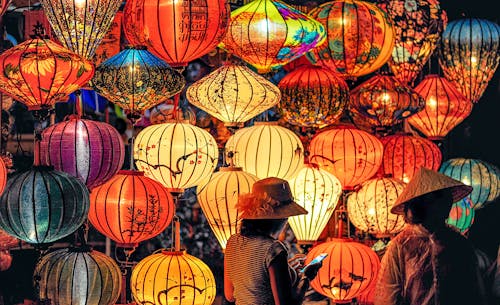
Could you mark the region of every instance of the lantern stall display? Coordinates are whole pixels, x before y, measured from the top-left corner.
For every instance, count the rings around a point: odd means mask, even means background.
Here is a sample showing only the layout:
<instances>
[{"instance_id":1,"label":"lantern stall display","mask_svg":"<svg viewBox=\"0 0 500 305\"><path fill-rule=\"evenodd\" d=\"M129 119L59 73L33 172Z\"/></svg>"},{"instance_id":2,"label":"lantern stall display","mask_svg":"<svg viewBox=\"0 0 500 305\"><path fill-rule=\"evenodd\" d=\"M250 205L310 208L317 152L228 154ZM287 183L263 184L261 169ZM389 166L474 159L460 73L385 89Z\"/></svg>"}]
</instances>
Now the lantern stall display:
<instances>
[{"instance_id":1,"label":"lantern stall display","mask_svg":"<svg viewBox=\"0 0 500 305\"><path fill-rule=\"evenodd\" d=\"M460 231L460 233L465 235L474 222L475 213L475 209L473 208L473 204L470 198L466 197L453 204L450 211L448 218L446 219L446 223Z\"/></svg>"}]
</instances>

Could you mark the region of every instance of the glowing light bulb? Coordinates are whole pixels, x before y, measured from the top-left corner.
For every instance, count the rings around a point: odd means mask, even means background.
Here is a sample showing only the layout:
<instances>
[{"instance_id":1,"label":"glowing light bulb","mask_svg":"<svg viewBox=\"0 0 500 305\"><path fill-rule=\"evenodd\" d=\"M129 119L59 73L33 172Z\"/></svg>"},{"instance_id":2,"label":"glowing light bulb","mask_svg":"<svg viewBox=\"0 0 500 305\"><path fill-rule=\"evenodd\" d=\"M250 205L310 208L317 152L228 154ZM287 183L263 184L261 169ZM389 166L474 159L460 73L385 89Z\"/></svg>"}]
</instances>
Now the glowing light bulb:
<instances>
[{"instance_id":1,"label":"glowing light bulb","mask_svg":"<svg viewBox=\"0 0 500 305\"><path fill-rule=\"evenodd\" d=\"M428 100L428 105L433 108L436 108L437 106L437 101L435 97L434 96L430 96Z\"/></svg>"},{"instance_id":2,"label":"glowing light bulb","mask_svg":"<svg viewBox=\"0 0 500 305\"><path fill-rule=\"evenodd\" d=\"M461 182L469 186L471 185L470 179L467 177L463 177L461 181L463 181Z\"/></svg>"}]
</instances>

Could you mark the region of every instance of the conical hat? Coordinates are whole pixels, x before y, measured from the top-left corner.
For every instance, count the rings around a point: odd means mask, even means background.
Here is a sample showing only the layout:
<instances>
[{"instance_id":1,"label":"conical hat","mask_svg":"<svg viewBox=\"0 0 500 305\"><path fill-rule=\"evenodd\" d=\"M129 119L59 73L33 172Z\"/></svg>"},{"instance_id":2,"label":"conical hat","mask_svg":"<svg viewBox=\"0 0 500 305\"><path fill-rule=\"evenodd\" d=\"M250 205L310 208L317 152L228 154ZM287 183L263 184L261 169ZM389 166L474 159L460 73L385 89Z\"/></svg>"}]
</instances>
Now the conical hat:
<instances>
[{"instance_id":1,"label":"conical hat","mask_svg":"<svg viewBox=\"0 0 500 305\"><path fill-rule=\"evenodd\" d=\"M391 209L391 213L396 214L404 214L404 205L410 201L419 197L438 191L446 189L450 189L452 193L453 202L456 202L470 194L473 188L461 182L441 173L422 167L415 174L397 199L394 205Z\"/></svg>"}]
</instances>

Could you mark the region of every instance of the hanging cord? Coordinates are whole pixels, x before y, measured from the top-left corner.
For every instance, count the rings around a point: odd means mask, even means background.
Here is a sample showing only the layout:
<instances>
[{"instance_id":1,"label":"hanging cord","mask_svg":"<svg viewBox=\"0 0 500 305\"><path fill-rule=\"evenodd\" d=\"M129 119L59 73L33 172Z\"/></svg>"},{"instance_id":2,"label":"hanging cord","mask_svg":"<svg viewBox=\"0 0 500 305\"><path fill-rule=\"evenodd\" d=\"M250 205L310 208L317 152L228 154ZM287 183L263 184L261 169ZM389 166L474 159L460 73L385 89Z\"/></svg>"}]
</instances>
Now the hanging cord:
<instances>
[{"instance_id":1,"label":"hanging cord","mask_svg":"<svg viewBox=\"0 0 500 305\"><path fill-rule=\"evenodd\" d=\"M177 252L181 251L180 234L180 218L176 215L173 216L172 227L171 238L172 244L171 251L173 251ZM177 206L177 200L174 196L174 202Z\"/></svg>"}]
</instances>

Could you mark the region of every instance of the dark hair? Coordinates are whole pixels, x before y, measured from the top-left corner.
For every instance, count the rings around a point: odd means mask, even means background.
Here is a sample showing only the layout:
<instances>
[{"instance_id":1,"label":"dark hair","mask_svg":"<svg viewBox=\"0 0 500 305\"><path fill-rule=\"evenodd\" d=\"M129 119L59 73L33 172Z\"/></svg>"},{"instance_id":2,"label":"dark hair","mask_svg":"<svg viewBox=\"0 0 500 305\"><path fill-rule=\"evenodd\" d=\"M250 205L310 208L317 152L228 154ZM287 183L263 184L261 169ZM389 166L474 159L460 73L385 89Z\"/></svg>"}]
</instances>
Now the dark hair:
<instances>
[{"instance_id":1,"label":"dark hair","mask_svg":"<svg viewBox=\"0 0 500 305\"><path fill-rule=\"evenodd\" d=\"M245 236L260 235L271 235L276 233L283 227L283 223L288 219L242 219L241 224L240 233Z\"/></svg>"},{"instance_id":2,"label":"dark hair","mask_svg":"<svg viewBox=\"0 0 500 305\"><path fill-rule=\"evenodd\" d=\"M420 224L424 222L429 216L428 215L429 207L434 208L439 208L443 211L443 215L446 218L453 203L453 198L452 193L450 189L445 189L438 191L420 196L406 203L404 207L404 216L405 222L412 224Z\"/></svg>"}]
</instances>

